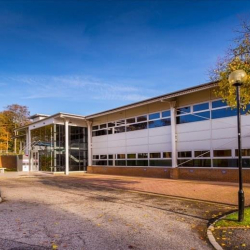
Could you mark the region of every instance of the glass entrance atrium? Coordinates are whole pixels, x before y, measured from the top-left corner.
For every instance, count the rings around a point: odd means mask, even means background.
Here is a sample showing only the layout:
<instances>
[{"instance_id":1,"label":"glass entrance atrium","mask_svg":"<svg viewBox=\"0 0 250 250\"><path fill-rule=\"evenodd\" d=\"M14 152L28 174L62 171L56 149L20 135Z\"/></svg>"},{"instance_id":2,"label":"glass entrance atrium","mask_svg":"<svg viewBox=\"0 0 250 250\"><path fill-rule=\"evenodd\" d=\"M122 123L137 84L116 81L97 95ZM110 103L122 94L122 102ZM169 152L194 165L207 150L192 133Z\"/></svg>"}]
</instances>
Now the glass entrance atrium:
<instances>
[{"instance_id":1,"label":"glass entrance atrium","mask_svg":"<svg viewBox=\"0 0 250 250\"><path fill-rule=\"evenodd\" d=\"M65 172L65 126L58 124L52 124L31 130L31 143L30 147L31 151L30 153L31 159L31 171L42 171L61 172ZM69 126L69 171L86 171L87 169L88 155L87 128L74 126Z\"/></svg>"}]
</instances>

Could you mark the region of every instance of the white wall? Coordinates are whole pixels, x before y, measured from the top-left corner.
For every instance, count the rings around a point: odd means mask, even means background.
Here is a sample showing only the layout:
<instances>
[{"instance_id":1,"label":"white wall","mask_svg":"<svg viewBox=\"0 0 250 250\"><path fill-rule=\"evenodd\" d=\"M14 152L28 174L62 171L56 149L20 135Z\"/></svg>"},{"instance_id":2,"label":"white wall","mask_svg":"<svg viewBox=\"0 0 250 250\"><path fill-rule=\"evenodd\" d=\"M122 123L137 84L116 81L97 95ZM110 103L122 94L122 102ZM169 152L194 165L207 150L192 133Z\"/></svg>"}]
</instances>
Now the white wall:
<instances>
[{"instance_id":1,"label":"white wall","mask_svg":"<svg viewBox=\"0 0 250 250\"><path fill-rule=\"evenodd\" d=\"M111 154L134 153L143 153L171 151L171 126L166 126L164 127L154 128L141 130L109 135L99 136L93 137L92 140L93 155L104 154Z\"/></svg>"}]
</instances>

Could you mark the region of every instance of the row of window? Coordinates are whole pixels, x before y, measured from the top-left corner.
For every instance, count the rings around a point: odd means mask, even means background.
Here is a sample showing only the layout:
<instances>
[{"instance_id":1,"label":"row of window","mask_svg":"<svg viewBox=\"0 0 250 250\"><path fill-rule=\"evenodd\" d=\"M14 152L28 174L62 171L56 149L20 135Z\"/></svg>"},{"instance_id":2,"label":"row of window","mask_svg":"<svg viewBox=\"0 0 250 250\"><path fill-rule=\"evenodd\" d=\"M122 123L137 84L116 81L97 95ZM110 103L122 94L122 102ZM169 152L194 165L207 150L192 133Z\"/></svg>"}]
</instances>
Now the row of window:
<instances>
[{"instance_id":1,"label":"row of window","mask_svg":"<svg viewBox=\"0 0 250 250\"><path fill-rule=\"evenodd\" d=\"M200 157L198 158L210 157L211 155L210 151L206 150L208 151L193 151L195 152L189 151L182 151L178 152L178 158L185 158ZM232 157L232 150L230 149L226 150L213 150L213 157ZM250 149L242 149L242 156L245 157L250 157ZM238 149L236 149L235 152L235 156L238 156Z\"/></svg>"},{"instance_id":2,"label":"row of window","mask_svg":"<svg viewBox=\"0 0 250 250\"><path fill-rule=\"evenodd\" d=\"M193 159L186 161L188 160L179 160L178 158L177 162L179 167L210 167L212 166L211 164L213 163L213 167L225 167L234 168L238 166L238 159L226 158L222 158L224 159ZM250 158L243 158L242 161L242 167L245 168L250 168Z\"/></svg>"},{"instance_id":3,"label":"row of window","mask_svg":"<svg viewBox=\"0 0 250 250\"><path fill-rule=\"evenodd\" d=\"M136 153L124 154L120 154L112 155L114 154L104 155L93 155L93 160L94 160L101 159L99 160L108 159L145 159L152 158L150 159L165 158L171 158L172 153L170 152L158 152L154 153Z\"/></svg>"},{"instance_id":4,"label":"row of window","mask_svg":"<svg viewBox=\"0 0 250 250\"><path fill-rule=\"evenodd\" d=\"M148 129L165 126L170 126L171 124L171 119L169 118L164 118L166 119L155 120L147 122L145 122L137 123L125 126L116 127L98 130L92 131L92 136L99 136L111 134L115 134L119 133L135 131L139 130Z\"/></svg>"},{"instance_id":5,"label":"row of window","mask_svg":"<svg viewBox=\"0 0 250 250\"><path fill-rule=\"evenodd\" d=\"M93 160L109 160L118 159L116 160L125 159L158 159L167 158L171 159L172 157L172 153L170 152L155 152L153 153L136 153L122 154L118 154L112 155L114 154L105 155L107 154L99 155L93 155ZM178 158L208 158L211 156L210 151L179 151L178 154ZM233 150L230 149L226 150L213 150L213 157L232 157L232 151ZM242 156L245 157L250 157L250 149L242 149ZM238 154L238 149L236 149L235 151L235 155L237 158Z\"/></svg>"},{"instance_id":6,"label":"row of window","mask_svg":"<svg viewBox=\"0 0 250 250\"><path fill-rule=\"evenodd\" d=\"M111 134L121 133L139 130L154 128L171 125L170 110L159 112L126 119L123 119L116 121L94 126L92 128L92 136L99 136ZM221 100L211 101L211 111L210 108L210 103L208 102L200 104L178 108L176 112L176 124L181 124L195 122L203 121L213 119L223 118L232 116L236 116L237 112L236 109L232 109L228 107L226 103ZM250 109L250 103L245 111L241 110L241 114L246 114Z\"/></svg>"},{"instance_id":7,"label":"row of window","mask_svg":"<svg viewBox=\"0 0 250 250\"><path fill-rule=\"evenodd\" d=\"M112 166L164 166L162 167L167 166L171 167L172 166L172 162L170 159L160 160L135 160L131 159L133 160L126 159L128 160L123 159L125 160L93 160L93 165Z\"/></svg>"},{"instance_id":8,"label":"row of window","mask_svg":"<svg viewBox=\"0 0 250 250\"><path fill-rule=\"evenodd\" d=\"M103 124L94 126L92 128L93 132L94 130L105 129L120 126L132 124L144 122L153 120L157 120L163 118L169 118L170 116L170 111L168 110L166 111L164 111L147 115L144 115L136 117L125 119L123 119L116 121Z\"/></svg>"},{"instance_id":9,"label":"row of window","mask_svg":"<svg viewBox=\"0 0 250 250\"><path fill-rule=\"evenodd\" d=\"M152 153L137 153L121 154L97 155L93 155L93 165L116 166L172 166L172 159L171 161L172 153L170 152L156 152ZM210 151L182 151L178 152L178 158L177 162L179 167L211 167L213 162L213 167L237 167L237 159L229 158L227 157L232 157L232 150L213 150L213 157L217 157L214 159L209 158L211 157ZM250 167L250 149L242 149L242 156L248 158L243 158L243 167ZM235 150L235 156L238 156L238 150ZM195 159L191 159L195 157Z\"/></svg>"},{"instance_id":10,"label":"row of window","mask_svg":"<svg viewBox=\"0 0 250 250\"><path fill-rule=\"evenodd\" d=\"M123 159L125 160L93 160L93 165L102 166L148 166L167 167L171 167L172 163L171 159L167 159L141 160L136 159L132 160L127 159L127 160ZM222 159L193 159L189 160L179 159L177 161L178 166L181 167L211 167L213 162L213 167L221 167L236 168L238 165L237 159L230 159L224 158ZM243 168L250 168L250 158L243 158L242 160L242 164Z\"/></svg>"},{"instance_id":11,"label":"row of window","mask_svg":"<svg viewBox=\"0 0 250 250\"><path fill-rule=\"evenodd\" d=\"M227 106L227 104L221 100L211 101L211 109L209 106L209 102L194 105L180 108L178 108L177 112L176 123L179 124L194 122L203 121L211 119L225 118L227 117L236 116L237 114L237 110ZM250 103L245 110L241 110L241 114L246 114L250 109Z\"/></svg>"}]
</instances>

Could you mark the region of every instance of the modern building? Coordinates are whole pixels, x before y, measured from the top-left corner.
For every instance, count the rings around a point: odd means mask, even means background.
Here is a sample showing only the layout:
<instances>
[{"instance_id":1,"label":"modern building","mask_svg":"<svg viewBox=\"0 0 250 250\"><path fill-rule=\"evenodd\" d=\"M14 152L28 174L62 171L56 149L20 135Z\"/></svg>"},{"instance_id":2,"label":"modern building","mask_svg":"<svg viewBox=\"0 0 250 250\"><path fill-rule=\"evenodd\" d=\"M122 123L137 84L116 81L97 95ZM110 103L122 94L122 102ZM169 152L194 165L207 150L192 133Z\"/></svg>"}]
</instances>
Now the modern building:
<instances>
[{"instance_id":1,"label":"modern building","mask_svg":"<svg viewBox=\"0 0 250 250\"><path fill-rule=\"evenodd\" d=\"M17 130L20 149L20 153L24 153L29 158L29 171L51 171L57 173L65 173L86 171L90 173L115 174L175 178L211 179L218 180L232 180L237 179L237 129L236 110L232 109L224 102L214 95L214 91L218 86L217 82L212 82L145 100L95 114L85 116L61 113L50 116L37 114L31 117L32 123ZM250 117L245 109L242 113L242 130L243 166L246 179L250 181Z\"/></svg>"}]
</instances>

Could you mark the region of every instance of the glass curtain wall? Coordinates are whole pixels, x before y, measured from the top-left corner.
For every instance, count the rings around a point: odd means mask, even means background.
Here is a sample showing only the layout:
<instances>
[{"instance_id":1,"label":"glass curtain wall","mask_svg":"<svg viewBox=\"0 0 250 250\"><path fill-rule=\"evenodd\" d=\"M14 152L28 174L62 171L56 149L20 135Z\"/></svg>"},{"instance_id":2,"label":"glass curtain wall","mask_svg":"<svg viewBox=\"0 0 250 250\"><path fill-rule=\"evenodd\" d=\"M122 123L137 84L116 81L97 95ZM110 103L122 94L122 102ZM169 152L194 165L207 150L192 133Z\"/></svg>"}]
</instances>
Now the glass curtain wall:
<instances>
[{"instance_id":1,"label":"glass curtain wall","mask_svg":"<svg viewBox=\"0 0 250 250\"><path fill-rule=\"evenodd\" d=\"M76 127L70 126L69 129L69 171L86 171L87 169L87 159L88 155L87 148L88 150L87 135L87 128L81 127Z\"/></svg>"},{"instance_id":2,"label":"glass curtain wall","mask_svg":"<svg viewBox=\"0 0 250 250\"><path fill-rule=\"evenodd\" d=\"M55 126L54 124L31 130L31 158L32 170L43 171L61 172L65 171L65 126L57 124ZM79 127L69 126L69 171L85 171L87 168L87 128Z\"/></svg>"}]
</instances>

